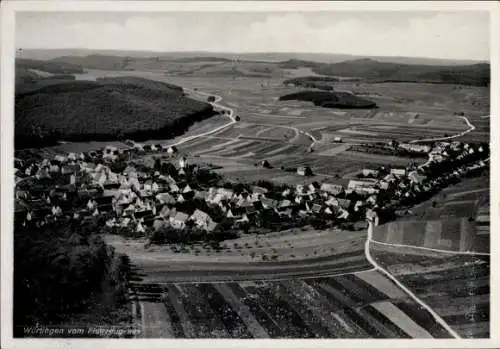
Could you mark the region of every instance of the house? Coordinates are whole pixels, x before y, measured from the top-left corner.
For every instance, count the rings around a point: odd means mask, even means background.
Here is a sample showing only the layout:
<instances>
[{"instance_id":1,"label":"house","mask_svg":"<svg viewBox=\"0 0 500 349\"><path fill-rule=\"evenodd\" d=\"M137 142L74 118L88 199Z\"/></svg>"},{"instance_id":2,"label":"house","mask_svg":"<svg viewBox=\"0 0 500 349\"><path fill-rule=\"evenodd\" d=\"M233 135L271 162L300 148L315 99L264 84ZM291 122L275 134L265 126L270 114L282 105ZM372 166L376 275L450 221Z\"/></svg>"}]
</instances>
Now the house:
<instances>
[{"instance_id":1,"label":"house","mask_svg":"<svg viewBox=\"0 0 500 349\"><path fill-rule=\"evenodd\" d=\"M47 179L51 178L51 177L47 168L39 168L36 174L35 175L36 178L40 180L41 179Z\"/></svg>"},{"instance_id":2,"label":"house","mask_svg":"<svg viewBox=\"0 0 500 349\"><path fill-rule=\"evenodd\" d=\"M136 168L129 165L125 169L122 173L122 174L127 176L130 177L130 175L134 176L135 174L136 176L137 172Z\"/></svg>"},{"instance_id":3,"label":"house","mask_svg":"<svg viewBox=\"0 0 500 349\"><path fill-rule=\"evenodd\" d=\"M195 191L195 195L194 198L204 200L202 201L206 201L208 197L208 192L206 191Z\"/></svg>"},{"instance_id":4,"label":"house","mask_svg":"<svg viewBox=\"0 0 500 349\"><path fill-rule=\"evenodd\" d=\"M107 197L112 198L118 196L120 194L119 190L115 189L104 189L101 195L103 197Z\"/></svg>"},{"instance_id":5,"label":"house","mask_svg":"<svg viewBox=\"0 0 500 349\"><path fill-rule=\"evenodd\" d=\"M123 228L124 228L128 227L132 220L130 218L126 217L119 220L119 226Z\"/></svg>"},{"instance_id":6,"label":"house","mask_svg":"<svg viewBox=\"0 0 500 349\"><path fill-rule=\"evenodd\" d=\"M392 174L396 176L401 177L406 175L406 169L402 168L393 168L390 170L390 174Z\"/></svg>"},{"instance_id":7,"label":"house","mask_svg":"<svg viewBox=\"0 0 500 349\"><path fill-rule=\"evenodd\" d=\"M57 173L60 172L60 167L57 165L51 165L49 169L49 172L53 173Z\"/></svg>"},{"instance_id":8,"label":"house","mask_svg":"<svg viewBox=\"0 0 500 349\"><path fill-rule=\"evenodd\" d=\"M175 146L168 146L167 149L167 154L170 156L176 153L177 153L178 150L177 149Z\"/></svg>"},{"instance_id":9,"label":"house","mask_svg":"<svg viewBox=\"0 0 500 349\"><path fill-rule=\"evenodd\" d=\"M357 202L356 200L356 202L353 209L356 212L358 212L364 205L363 201L358 200Z\"/></svg>"},{"instance_id":10,"label":"house","mask_svg":"<svg viewBox=\"0 0 500 349\"><path fill-rule=\"evenodd\" d=\"M175 216L171 217L170 218L170 223L173 228L178 229L184 229L186 221L189 219L189 215L185 213L181 212L176 212Z\"/></svg>"},{"instance_id":11,"label":"house","mask_svg":"<svg viewBox=\"0 0 500 349\"><path fill-rule=\"evenodd\" d=\"M229 199L233 197L234 193L235 192L231 189L227 189L222 187L220 188L210 188L210 191L213 191L222 195L226 198Z\"/></svg>"},{"instance_id":12,"label":"house","mask_svg":"<svg viewBox=\"0 0 500 349\"><path fill-rule=\"evenodd\" d=\"M187 160L185 156L184 156L179 159L179 166L181 169L185 169L183 168L187 167Z\"/></svg>"},{"instance_id":13,"label":"house","mask_svg":"<svg viewBox=\"0 0 500 349\"><path fill-rule=\"evenodd\" d=\"M393 182L397 180L397 179L394 174L390 173L391 174L387 174L383 179L384 182L392 183Z\"/></svg>"},{"instance_id":14,"label":"house","mask_svg":"<svg viewBox=\"0 0 500 349\"><path fill-rule=\"evenodd\" d=\"M163 206L158 215L158 217L162 217L166 219L169 219L170 217L174 217L176 213L176 210L174 206L174 208L170 208L166 205L164 206Z\"/></svg>"},{"instance_id":15,"label":"house","mask_svg":"<svg viewBox=\"0 0 500 349\"><path fill-rule=\"evenodd\" d=\"M54 159L54 160L58 162L63 163L67 161L67 158L64 156L59 154L55 156Z\"/></svg>"},{"instance_id":16,"label":"house","mask_svg":"<svg viewBox=\"0 0 500 349\"><path fill-rule=\"evenodd\" d=\"M236 223L248 223L249 221L249 219L247 215L245 214L243 214L243 215L240 219L236 220Z\"/></svg>"},{"instance_id":17,"label":"house","mask_svg":"<svg viewBox=\"0 0 500 349\"><path fill-rule=\"evenodd\" d=\"M319 214L321 212L322 208L322 206L318 204L313 204L311 208L311 211L317 214Z\"/></svg>"},{"instance_id":18,"label":"house","mask_svg":"<svg viewBox=\"0 0 500 349\"><path fill-rule=\"evenodd\" d=\"M305 193L304 187L305 186L301 184L297 184L295 190L296 193L300 195Z\"/></svg>"},{"instance_id":19,"label":"house","mask_svg":"<svg viewBox=\"0 0 500 349\"><path fill-rule=\"evenodd\" d=\"M156 194L156 198L160 204L168 204L172 205L175 204L176 201L172 195L168 193L161 193L157 195Z\"/></svg>"},{"instance_id":20,"label":"house","mask_svg":"<svg viewBox=\"0 0 500 349\"><path fill-rule=\"evenodd\" d=\"M327 207L324 209L324 213L328 215L332 215L333 214L338 211L334 208L332 207Z\"/></svg>"},{"instance_id":21,"label":"house","mask_svg":"<svg viewBox=\"0 0 500 349\"><path fill-rule=\"evenodd\" d=\"M267 189L259 186L255 186L252 188L252 192L256 194L260 194L263 195L267 193L268 191Z\"/></svg>"},{"instance_id":22,"label":"house","mask_svg":"<svg viewBox=\"0 0 500 349\"><path fill-rule=\"evenodd\" d=\"M151 187L151 190L156 193L157 192L159 192L160 188L160 186L155 182L154 181Z\"/></svg>"},{"instance_id":23,"label":"house","mask_svg":"<svg viewBox=\"0 0 500 349\"><path fill-rule=\"evenodd\" d=\"M189 184L186 184L186 185L183 190L182 193L185 194L191 193L192 191L191 186L190 188Z\"/></svg>"},{"instance_id":24,"label":"house","mask_svg":"<svg viewBox=\"0 0 500 349\"><path fill-rule=\"evenodd\" d=\"M389 182L385 181L382 180L377 183L378 187L383 190L387 190L389 187Z\"/></svg>"},{"instance_id":25,"label":"house","mask_svg":"<svg viewBox=\"0 0 500 349\"><path fill-rule=\"evenodd\" d=\"M206 197L206 202L217 205L221 203L225 199L223 195L219 193L215 193L211 195L209 192L207 199Z\"/></svg>"},{"instance_id":26,"label":"house","mask_svg":"<svg viewBox=\"0 0 500 349\"><path fill-rule=\"evenodd\" d=\"M348 188L353 190L360 189L370 188L374 188L376 181L366 179L364 180L350 180L348 184Z\"/></svg>"},{"instance_id":27,"label":"house","mask_svg":"<svg viewBox=\"0 0 500 349\"><path fill-rule=\"evenodd\" d=\"M315 185L311 183L312 184L309 184L307 188L308 188L307 194L315 194L320 187Z\"/></svg>"},{"instance_id":28,"label":"house","mask_svg":"<svg viewBox=\"0 0 500 349\"><path fill-rule=\"evenodd\" d=\"M174 183L173 183L169 185L170 192L175 193L176 193L180 192L180 188Z\"/></svg>"},{"instance_id":29,"label":"house","mask_svg":"<svg viewBox=\"0 0 500 349\"><path fill-rule=\"evenodd\" d=\"M194 221L197 227L201 229L203 229L210 232L214 230L216 226L215 222L212 219L209 215L204 212L200 210L196 209L194 213L191 215L190 220Z\"/></svg>"},{"instance_id":30,"label":"house","mask_svg":"<svg viewBox=\"0 0 500 349\"><path fill-rule=\"evenodd\" d=\"M334 197L333 196L329 196L328 200L326 201L325 202L326 205L331 206L338 206L339 204L338 200Z\"/></svg>"},{"instance_id":31,"label":"house","mask_svg":"<svg viewBox=\"0 0 500 349\"><path fill-rule=\"evenodd\" d=\"M279 213L280 217L287 217L291 218L292 214L292 208L288 208L284 210L280 210Z\"/></svg>"},{"instance_id":32,"label":"house","mask_svg":"<svg viewBox=\"0 0 500 349\"><path fill-rule=\"evenodd\" d=\"M335 136L333 141L336 143L342 143L342 138L338 136Z\"/></svg>"},{"instance_id":33,"label":"house","mask_svg":"<svg viewBox=\"0 0 500 349\"><path fill-rule=\"evenodd\" d=\"M181 194L180 193L177 197L176 201L179 203L181 203L185 202L185 199L183 195Z\"/></svg>"},{"instance_id":34,"label":"house","mask_svg":"<svg viewBox=\"0 0 500 349\"><path fill-rule=\"evenodd\" d=\"M313 174L312 169L308 166L302 166L298 168L297 169L297 174L303 176L312 176Z\"/></svg>"},{"instance_id":35,"label":"house","mask_svg":"<svg viewBox=\"0 0 500 349\"><path fill-rule=\"evenodd\" d=\"M419 184L426 180L426 176L421 174L420 175L417 171L413 171L408 174L408 176L409 180L413 183L415 183Z\"/></svg>"},{"instance_id":36,"label":"house","mask_svg":"<svg viewBox=\"0 0 500 349\"><path fill-rule=\"evenodd\" d=\"M342 208L347 209L351 206L351 200L345 199L337 199L338 205L338 206Z\"/></svg>"},{"instance_id":37,"label":"house","mask_svg":"<svg viewBox=\"0 0 500 349\"><path fill-rule=\"evenodd\" d=\"M140 223L142 222L138 222L136 226L136 230L135 228L136 233L145 233L145 229L144 226Z\"/></svg>"},{"instance_id":38,"label":"house","mask_svg":"<svg viewBox=\"0 0 500 349\"><path fill-rule=\"evenodd\" d=\"M260 201L264 209L275 209L277 205L277 203L275 200L268 198L264 197L260 199Z\"/></svg>"},{"instance_id":39,"label":"house","mask_svg":"<svg viewBox=\"0 0 500 349\"><path fill-rule=\"evenodd\" d=\"M294 200L295 203L300 205L301 204L305 201L304 200L303 196L297 195Z\"/></svg>"},{"instance_id":40,"label":"house","mask_svg":"<svg viewBox=\"0 0 500 349\"><path fill-rule=\"evenodd\" d=\"M326 183L322 183L320 189L322 191L330 193L333 195L337 195L341 194L344 190L343 186L342 185Z\"/></svg>"},{"instance_id":41,"label":"house","mask_svg":"<svg viewBox=\"0 0 500 349\"><path fill-rule=\"evenodd\" d=\"M153 223L153 230L157 231L167 227L168 226L168 222L162 219L155 219Z\"/></svg>"},{"instance_id":42,"label":"house","mask_svg":"<svg viewBox=\"0 0 500 349\"><path fill-rule=\"evenodd\" d=\"M279 207L280 211L288 208L292 206L292 204L290 200L286 199L280 202Z\"/></svg>"},{"instance_id":43,"label":"house","mask_svg":"<svg viewBox=\"0 0 500 349\"><path fill-rule=\"evenodd\" d=\"M340 213L338 217L340 219L344 219L344 220L348 218L349 216L349 212L347 210L343 209L342 210L341 208Z\"/></svg>"},{"instance_id":44,"label":"house","mask_svg":"<svg viewBox=\"0 0 500 349\"><path fill-rule=\"evenodd\" d=\"M259 162L258 165L263 168L270 168L272 167L268 161L269 160L263 160Z\"/></svg>"},{"instance_id":45,"label":"house","mask_svg":"<svg viewBox=\"0 0 500 349\"><path fill-rule=\"evenodd\" d=\"M138 143L134 143L132 147L132 149L137 150L135 151L139 151L141 152L145 150L144 147L144 145Z\"/></svg>"},{"instance_id":46,"label":"house","mask_svg":"<svg viewBox=\"0 0 500 349\"><path fill-rule=\"evenodd\" d=\"M235 219L236 217L233 213L231 209L228 209L225 215L227 217L225 218L231 219Z\"/></svg>"},{"instance_id":47,"label":"house","mask_svg":"<svg viewBox=\"0 0 500 349\"><path fill-rule=\"evenodd\" d=\"M115 218L114 217L112 218L107 220L105 224L106 224L106 226L110 228L114 227L117 223Z\"/></svg>"},{"instance_id":48,"label":"house","mask_svg":"<svg viewBox=\"0 0 500 349\"><path fill-rule=\"evenodd\" d=\"M372 169L364 169L363 168L362 173L364 177L368 177L370 176L374 177L378 176L379 172L378 170Z\"/></svg>"},{"instance_id":49,"label":"house","mask_svg":"<svg viewBox=\"0 0 500 349\"><path fill-rule=\"evenodd\" d=\"M431 149L430 146L426 145L422 145L409 143L403 143L399 144L400 149L401 148L412 152L424 153L428 153Z\"/></svg>"}]
</instances>

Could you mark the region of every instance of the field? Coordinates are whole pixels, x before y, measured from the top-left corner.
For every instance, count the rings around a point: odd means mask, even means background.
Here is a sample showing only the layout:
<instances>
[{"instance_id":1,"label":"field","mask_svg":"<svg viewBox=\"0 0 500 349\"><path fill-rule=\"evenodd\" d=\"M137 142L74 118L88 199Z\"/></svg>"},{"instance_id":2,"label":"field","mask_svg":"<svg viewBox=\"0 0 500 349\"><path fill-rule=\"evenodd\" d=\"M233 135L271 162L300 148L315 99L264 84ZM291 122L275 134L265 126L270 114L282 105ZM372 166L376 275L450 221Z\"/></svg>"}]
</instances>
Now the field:
<instances>
[{"instance_id":1,"label":"field","mask_svg":"<svg viewBox=\"0 0 500 349\"><path fill-rule=\"evenodd\" d=\"M139 298L139 307L144 308L142 323L147 330L146 336L150 338L166 337L177 338L422 338L449 338L449 334L442 327L431 320L430 314L420 308L397 287L375 270L361 273L331 277L274 281L249 281L221 283L175 284L136 284L135 291Z\"/></svg>"},{"instance_id":2,"label":"field","mask_svg":"<svg viewBox=\"0 0 500 349\"><path fill-rule=\"evenodd\" d=\"M262 280L296 276L317 276L321 274L331 275L371 269L371 267L364 254L365 231L348 231L330 230L320 231L304 228L260 235L248 234L237 239L220 242L220 249L215 249L209 245L197 244L190 246L173 245L144 247L144 240L128 240L117 236L109 235L105 236L106 241L116 248L118 252L126 253L143 275L142 280L146 282L193 282L203 280L230 280L249 279Z\"/></svg>"},{"instance_id":3,"label":"field","mask_svg":"<svg viewBox=\"0 0 500 349\"><path fill-rule=\"evenodd\" d=\"M461 256L452 256L445 254L432 252L415 254L410 250L374 244L373 249L377 260L435 311L463 338L490 338L490 285L489 281L490 275L490 266L489 257Z\"/></svg>"},{"instance_id":4,"label":"field","mask_svg":"<svg viewBox=\"0 0 500 349\"><path fill-rule=\"evenodd\" d=\"M411 214L397 221L375 227L374 232L374 240L379 242L426 247L454 251L472 251L486 253L490 252L489 239L489 179L486 175L479 178L467 179L461 183L443 190L438 196L411 209Z\"/></svg>"}]
</instances>

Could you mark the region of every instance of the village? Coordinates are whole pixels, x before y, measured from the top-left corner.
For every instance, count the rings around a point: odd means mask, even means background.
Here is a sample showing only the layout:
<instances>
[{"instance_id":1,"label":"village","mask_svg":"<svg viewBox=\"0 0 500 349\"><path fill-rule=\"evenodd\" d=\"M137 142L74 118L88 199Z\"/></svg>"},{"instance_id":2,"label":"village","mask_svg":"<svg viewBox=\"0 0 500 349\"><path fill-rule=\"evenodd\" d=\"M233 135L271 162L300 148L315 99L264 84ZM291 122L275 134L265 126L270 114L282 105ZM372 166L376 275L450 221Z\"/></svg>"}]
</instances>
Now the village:
<instances>
[{"instance_id":1,"label":"village","mask_svg":"<svg viewBox=\"0 0 500 349\"><path fill-rule=\"evenodd\" d=\"M52 159L44 158L40 161L26 161L15 158L16 185L15 224L38 227L54 222L69 221L82 225L91 224L101 232L108 232L129 237L149 237L152 243L187 242L202 240L222 240L250 232L262 233L309 225L315 228L339 226L345 229L366 229L369 219L376 225L404 214L415 204L431 198L437 191L466 177L476 176L486 169L490 151L486 145L472 144L457 141L436 143L432 146L398 145L428 152L429 159L423 164L400 168L365 168L345 187L339 184L325 182L306 185L276 185L266 181L255 183L235 183L226 182L207 168L189 163L185 155L181 155L175 146L161 145L143 145L128 140L129 149L120 149L110 146L98 151L54 155ZM131 160L146 155L154 155L154 166L149 167ZM304 176L313 174L309 168L296 171Z\"/></svg>"}]
</instances>

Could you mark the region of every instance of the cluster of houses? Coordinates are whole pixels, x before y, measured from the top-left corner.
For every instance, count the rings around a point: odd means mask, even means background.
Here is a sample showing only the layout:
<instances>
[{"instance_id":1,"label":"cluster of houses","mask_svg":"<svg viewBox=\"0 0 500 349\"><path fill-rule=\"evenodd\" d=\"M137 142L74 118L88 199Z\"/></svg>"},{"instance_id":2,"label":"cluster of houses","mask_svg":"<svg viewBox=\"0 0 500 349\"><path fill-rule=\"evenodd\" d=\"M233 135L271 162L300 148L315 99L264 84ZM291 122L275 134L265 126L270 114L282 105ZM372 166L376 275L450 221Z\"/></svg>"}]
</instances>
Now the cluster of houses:
<instances>
[{"instance_id":1,"label":"cluster of houses","mask_svg":"<svg viewBox=\"0 0 500 349\"><path fill-rule=\"evenodd\" d=\"M487 158L475 157L473 162L459 166L443 176L431 175L430 168L448 159L465 159L476 153L487 153L488 149L459 142L442 142L429 149L429 161L417 167L399 168L362 169L362 178L350 180L347 186L331 183L288 186L278 192L258 186L238 191L225 187L207 187L200 183L187 183L186 171L197 171L197 166L188 166L185 156L180 158L174 173L161 173L154 169L146 170L128 166L118 174L109 167L118 151L110 146L95 154L71 153L67 155L56 155L52 160L44 159L37 164L24 165L21 160L16 160L16 170L24 172L24 179L17 179L19 185L22 180L32 181L16 187L16 219L23 225L35 222L38 226L57 219L91 220L102 216L109 229L134 231L140 234L169 227L179 230L195 227L208 233L214 232L223 220L230 222L229 229L245 226L262 226L271 217L284 221L313 216L317 216L327 220L356 221L367 219L378 223L377 211L384 208L385 202L381 201L381 193L390 193L392 206L403 198L416 197L422 193L428 192L451 176L463 176L469 172L487 167ZM166 147L164 151L172 155L176 149ZM97 164L96 158L106 160ZM157 151L151 147L150 151Z\"/></svg>"}]
</instances>

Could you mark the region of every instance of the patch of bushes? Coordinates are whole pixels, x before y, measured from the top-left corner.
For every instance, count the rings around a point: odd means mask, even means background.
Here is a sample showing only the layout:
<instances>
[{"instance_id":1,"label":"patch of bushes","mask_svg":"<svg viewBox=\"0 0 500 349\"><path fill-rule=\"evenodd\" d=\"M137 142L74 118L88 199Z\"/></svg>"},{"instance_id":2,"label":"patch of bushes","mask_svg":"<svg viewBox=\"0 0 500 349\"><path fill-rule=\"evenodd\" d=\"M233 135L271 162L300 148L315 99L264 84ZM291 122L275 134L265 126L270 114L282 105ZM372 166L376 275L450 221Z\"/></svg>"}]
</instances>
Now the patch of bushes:
<instances>
[{"instance_id":1,"label":"patch of bushes","mask_svg":"<svg viewBox=\"0 0 500 349\"><path fill-rule=\"evenodd\" d=\"M17 226L14 233L14 337L23 336L23 327L38 324L57 324L73 314L78 314L94 304L103 288L111 288L111 303L105 305L112 308L124 304L130 266L128 257L116 254L113 248L107 245L101 237L82 227L65 222L57 222L43 227ZM113 323L114 319L103 316L95 321Z\"/></svg>"},{"instance_id":2,"label":"patch of bushes","mask_svg":"<svg viewBox=\"0 0 500 349\"><path fill-rule=\"evenodd\" d=\"M311 102L318 106L329 108L345 108L349 109L360 108L375 108L377 107L376 103L368 100L359 98L347 92L336 92L314 91L303 91L294 93L279 97L279 100L295 100Z\"/></svg>"}]
</instances>

